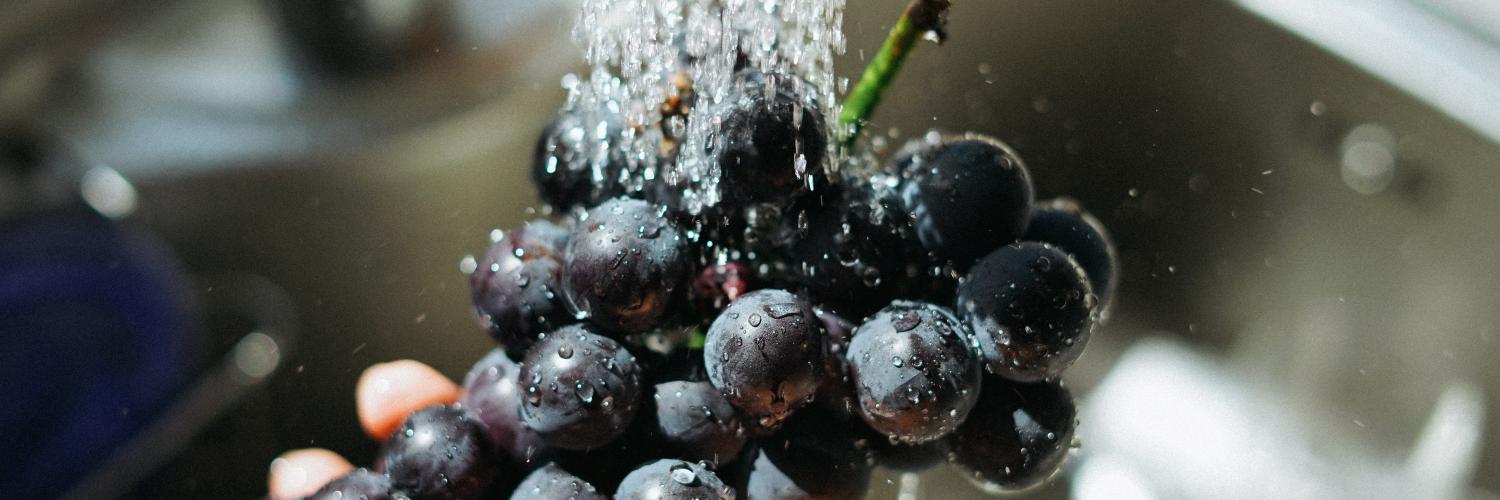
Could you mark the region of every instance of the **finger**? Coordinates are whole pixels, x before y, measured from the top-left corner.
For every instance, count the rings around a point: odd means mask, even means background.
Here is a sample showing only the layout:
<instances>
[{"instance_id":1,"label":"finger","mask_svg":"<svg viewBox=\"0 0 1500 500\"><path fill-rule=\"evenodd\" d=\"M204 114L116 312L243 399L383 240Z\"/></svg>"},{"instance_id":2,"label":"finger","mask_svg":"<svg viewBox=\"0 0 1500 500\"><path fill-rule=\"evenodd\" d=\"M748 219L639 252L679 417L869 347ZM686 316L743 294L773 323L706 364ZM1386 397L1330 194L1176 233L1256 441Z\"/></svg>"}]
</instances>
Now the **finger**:
<instances>
[{"instance_id":1,"label":"finger","mask_svg":"<svg viewBox=\"0 0 1500 500\"><path fill-rule=\"evenodd\" d=\"M436 404L446 404L456 402L459 396L458 386L431 367L413 360L400 360L371 366L361 375L356 388L356 405L360 423L367 435L383 443L408 415L419 409Z\"/></svg>"},{"instance_id":2,"label":"finger","mask_svg":"<svg viewBox=\"0 0 1500 500\"><path fill-rule=\"evenodd\" d=\"M309 448L285 452L271 462L268 478L268 495L273 500L287 500L305 497L314 493L326 483L352 470L354 466L337 454L329 450L317 448Z\"/></svg>"}]
</instances>

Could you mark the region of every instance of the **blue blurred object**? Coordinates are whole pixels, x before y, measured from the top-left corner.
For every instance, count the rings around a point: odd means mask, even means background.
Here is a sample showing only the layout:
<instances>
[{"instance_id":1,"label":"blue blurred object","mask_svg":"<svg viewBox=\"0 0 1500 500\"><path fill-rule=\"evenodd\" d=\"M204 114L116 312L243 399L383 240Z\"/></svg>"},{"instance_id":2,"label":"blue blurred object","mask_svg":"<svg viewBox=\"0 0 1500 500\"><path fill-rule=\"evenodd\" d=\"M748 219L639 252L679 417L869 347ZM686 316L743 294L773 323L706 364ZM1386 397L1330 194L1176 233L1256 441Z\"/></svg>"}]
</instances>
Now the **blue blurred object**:
<instances>
[{"instance_id":1,"label":"blue blurred object","mask_svg":"<svg viewBox=\"0 0 1500 500\"><path fill-rule=\"evenodd\" d=\"M194 323L187 281L179 264L158 240L120 226L87 208L73 207L36 212L0 222L0 382L0 447L6 452L8 465L0 470L0 490L15 498L52 498L90 472L158 413L184 385L188 375L188 330Z\"/></svg>"}]
</instances>

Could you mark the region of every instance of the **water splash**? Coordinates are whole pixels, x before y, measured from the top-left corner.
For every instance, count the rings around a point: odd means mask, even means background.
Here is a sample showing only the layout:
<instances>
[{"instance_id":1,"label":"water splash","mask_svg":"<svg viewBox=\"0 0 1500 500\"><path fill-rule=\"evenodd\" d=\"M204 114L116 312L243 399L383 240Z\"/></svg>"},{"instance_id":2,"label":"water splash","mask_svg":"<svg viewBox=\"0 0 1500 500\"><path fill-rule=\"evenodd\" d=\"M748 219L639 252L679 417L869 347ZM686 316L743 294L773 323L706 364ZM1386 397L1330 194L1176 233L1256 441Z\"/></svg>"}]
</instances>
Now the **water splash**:
<instances>
[{"instance_id":1,"label":"water splash","mask_svg":"<svg viewBox=\"0 0 1500 500\"><path fill-rule=\"evenodd\" d=\"M842 30L845 0L585 0L572 33L589 67L586 77L571 76L562 80L568 95L563 111L580 117L577 133L562 134L580 141L573 150L582 153L596 183L620 183L629 191L641 191L651 179L674 191L684 209L696 214L720 201L718 163L711 161L719 144L717 136L739 67L800 77L803 92L820 103L825 123L838 123L838 87L832 57L845 51L846 43ZM830 141L823 165L798 165L797 171L836 168L834 141ZM609 169L611 160L624 163L624 170L617 173Z\"/></svg>"}]
</instances>

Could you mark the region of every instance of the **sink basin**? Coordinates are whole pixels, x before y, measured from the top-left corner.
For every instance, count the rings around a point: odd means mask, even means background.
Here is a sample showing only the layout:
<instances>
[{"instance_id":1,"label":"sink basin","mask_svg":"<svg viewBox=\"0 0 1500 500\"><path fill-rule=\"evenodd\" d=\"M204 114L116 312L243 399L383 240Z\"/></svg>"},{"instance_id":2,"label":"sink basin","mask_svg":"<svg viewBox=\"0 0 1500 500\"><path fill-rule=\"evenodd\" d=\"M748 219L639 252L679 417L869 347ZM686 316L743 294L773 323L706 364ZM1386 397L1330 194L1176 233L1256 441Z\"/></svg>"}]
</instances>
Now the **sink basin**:
<instances>
[{"instance_id":1,"label":"sink basin","mask_svg":"<svg viewBox=\"0 0 1500 500\"><path fill-rule=\"evenodd\" d=\"M1459 383L1475 389L1479 417L1500 410L1500 309L1500 260L1493 258L1500 235L1500 149L1484 89L1443 93L1442 81L1394 74L1379 48L1467 34L1464 24L1435 21L1373 37L1364 51L1348 52L1360 24L1337 24L1343 39L1309 29L1318 24L1282 14L1309 14L1284 2L1082 0L1070 2L955 2L945 45L921 44L867 129L893 147L930 129L985 132L1012 144L1030 165L1040 199L1067 193L1092 210L1114 234L1124 262L1114 315L1067 377L1087 416L1091 390L1106 384L1124 353L1146 341L1168 343L1223 369L1234 390L1263 395L1302 431L1295 440L1326 465L1377 462L1407 457L1445 390ZM274 378L138 487L139 496L187 497L206 490L253 497L264 493L264 465L283 449L313 445L335 449L358 463L375 452L355 422L352 389L361 369L377 361L415 357L457 378L492 344L473 320L460 258L481 251L490 230L530 219L537 205L527 175L533 140L564 97L558 80L582 61L567 39L568 9L532 9L527 24L483 43L439 43L440 52L467 52L423 61L391 75L325 80L291 66L265 65L276 106L189 102L171 110L127 102L152 81L127 69L196 47L169 45L194 36L137 30L120 35L134 45L83 55L68 89L94 89L93 100L53 97L39 106L58 112L42 121L136 182L141 205L129 221L166 239L191 270L250 272L265 276L288 291L303 323L299 349ZM855 76L904 1L860 0L847 9L848 52L839 60L840 73ZM870 497L984 498L953 471L941 468L916 476L877 474ZM1470 470L1454 478L1465 492L1500 491L1500 419L1462 421L1479 432ZM239 10L198 8L144 26L259 25L266 4L239 1ZM1083 497L1074 466L1033 494L1040 498ZM1172 497L1162 485L1174 478L1141 477L1146 491ZM1073 462L1088 463L1091 437L1084 433ZM1483 75L1496 61L1481 59L1464 66ZM1428 60L1409 60L1411 73L1429 70ZM177 102L170 93L157 92L152 102ZM201 143L179 133L207 133ZM1247 450L1215 450L1230 458Z\"/></svg>"}]
</instances>

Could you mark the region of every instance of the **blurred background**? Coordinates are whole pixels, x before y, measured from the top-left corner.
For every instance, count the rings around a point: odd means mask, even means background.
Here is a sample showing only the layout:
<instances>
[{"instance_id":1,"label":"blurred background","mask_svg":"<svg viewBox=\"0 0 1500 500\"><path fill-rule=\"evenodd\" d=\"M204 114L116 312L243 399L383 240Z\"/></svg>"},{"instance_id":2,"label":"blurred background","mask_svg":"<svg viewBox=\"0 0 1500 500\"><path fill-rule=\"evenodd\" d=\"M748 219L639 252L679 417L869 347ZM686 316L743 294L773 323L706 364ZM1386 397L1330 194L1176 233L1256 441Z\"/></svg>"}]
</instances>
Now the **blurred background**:
<instances>
[{"instance_id":1,"label":"blurred background","mask_svg":"<svg viewBox=\"0 0 1500 500\"><path fill-rule=\"evenodd\" d=\"M283 449L329 447L361 465L376 451L355 420L353 388L361 369L384 360L415 357L457 379L492 343L472 318L460 258L481 251L491 228L514 226L536 214L527 169L535 136L564 100L560 79L583 61L569 37L576 3L521 0L229 0L214 2L107 0L11 0L0 7L0 353L1 386L0 445L21 461L0 471L0 489L21 497L250 498L264 496L266 466ZM1040 197L1074 195L1112 230L1124 262L1117 309L1067 379L1081 400L1082 444L1062 476L1033 494L1045 498L1496 498L1500 479L1500 343L1500 18L1500 4L1485 0L991 0L955 2L946 45L919 47L869 128L895 144L932 128L986 132L1012 144L1030 164ZM879 44L904 0L859 0L848 5L840 73L854 77ZM937 469L918 478L878 474L871 498L981 498L957 473Z\"/></svg>"}]
</instances>

